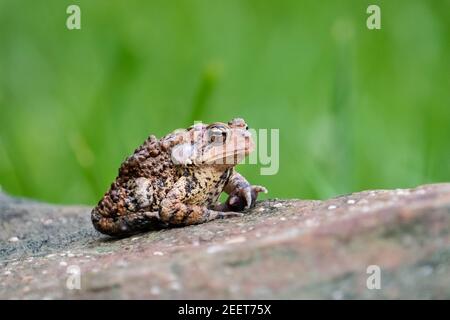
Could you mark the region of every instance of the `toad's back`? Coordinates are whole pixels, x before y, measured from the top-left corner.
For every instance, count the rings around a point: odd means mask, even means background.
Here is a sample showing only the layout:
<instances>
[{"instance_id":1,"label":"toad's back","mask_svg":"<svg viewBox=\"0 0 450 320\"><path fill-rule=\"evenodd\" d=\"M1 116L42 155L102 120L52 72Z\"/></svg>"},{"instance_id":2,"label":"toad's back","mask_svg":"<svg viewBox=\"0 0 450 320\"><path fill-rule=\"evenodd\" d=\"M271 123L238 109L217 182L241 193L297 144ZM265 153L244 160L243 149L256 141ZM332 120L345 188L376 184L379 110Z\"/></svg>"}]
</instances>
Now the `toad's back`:
<instances>
[{"instance_id":1,"label":"toad's back","mask_svg":"<svg viewBox=\"0 0 450 320\"><path fill-rule=\"evenodd\" d=\"M140 147L136 149L133 155L123 162L119 170L119 174L92 212L92 220L96 228L104 231L109 226L101 225L118 219L121 217L137 212L147 211L152 212L159 210L159 205L173 185L177 181L181 174L179 170L174 166L171 160L170 153L166 151L172 145L163 142L167 140L158 141L154 136L150 136Z\"/></svg>"}]
</instances>

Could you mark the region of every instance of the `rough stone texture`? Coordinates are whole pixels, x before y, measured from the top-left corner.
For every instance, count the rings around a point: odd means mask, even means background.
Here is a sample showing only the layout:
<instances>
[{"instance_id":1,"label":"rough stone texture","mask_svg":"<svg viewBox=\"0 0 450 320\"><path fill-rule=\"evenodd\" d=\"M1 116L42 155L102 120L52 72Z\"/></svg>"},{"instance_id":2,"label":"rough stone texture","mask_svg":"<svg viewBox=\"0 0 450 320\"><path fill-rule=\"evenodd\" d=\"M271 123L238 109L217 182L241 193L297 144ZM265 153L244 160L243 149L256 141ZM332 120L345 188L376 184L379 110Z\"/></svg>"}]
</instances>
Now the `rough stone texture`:
<instances>
[{"instance_id":1,"label":"rough stone texture","mask_svg":"<svg viewBox=\"0 0 450 320\"><path fill-rule=\"evenodd\" d=\"M113 239L98 233L92 228L89 216L90 208L81 206L56 206L15 198L0 193L0 299L41 299L154 298L165 299L188 298L248 298L287 299L310 298L341 299L350 298L450 298L450 184L436 184L410 189L365 191L324 201L294 200L272 200L259 202L245 217L216 221L201 225L151 232L124 239ZM366 286L367 275L366 270L369 265L378 265L381 269L381 290L369 290ZM68 268L74 265L79 266L81 273L81 290L67 290Z\"/></svg>"}]
</instances>

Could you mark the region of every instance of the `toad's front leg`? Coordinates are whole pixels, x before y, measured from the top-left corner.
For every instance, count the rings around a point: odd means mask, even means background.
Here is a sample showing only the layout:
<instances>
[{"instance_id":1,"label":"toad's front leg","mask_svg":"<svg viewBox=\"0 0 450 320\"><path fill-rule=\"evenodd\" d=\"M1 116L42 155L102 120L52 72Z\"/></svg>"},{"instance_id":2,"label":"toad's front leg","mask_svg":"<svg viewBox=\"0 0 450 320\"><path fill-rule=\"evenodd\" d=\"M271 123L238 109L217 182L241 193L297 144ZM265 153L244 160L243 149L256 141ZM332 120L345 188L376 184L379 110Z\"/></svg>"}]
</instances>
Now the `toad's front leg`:
<instances>
[{"instance_id":1,"label":"toad's front leg","mask_svg":"<svg viewBox=\"0 0 450 320\"><path fill-rule=\"evenodd\" d=\"M235 171L234 171L227 184L225 187L224 191L229 194L229 196L225 203L216 207L220 210L241 211L250 208L254 206L258 195L261 192L266 193L268 192L266 188L258 185L252 186L242 175Z\"/></svg>"},{"instance_id":2,"label":"toad's front leg","mask_svg":"<svg viewBox=\"0 0 450 320\"><path fill-rule=\"evenodd\" d=\"M220 218L237 217L242 215L241 213L233 212L223 212L209 209L205 206L202 206L188 203L196 195L193 193L188 193L186 186L188 183L185 177L181 177L175 184L173 188L169 191L165 198L161 201L160 208L160 219L164 222L170 224L168 225L181 226L199 224L212 220Z\"/></svg>"}]
</instances>

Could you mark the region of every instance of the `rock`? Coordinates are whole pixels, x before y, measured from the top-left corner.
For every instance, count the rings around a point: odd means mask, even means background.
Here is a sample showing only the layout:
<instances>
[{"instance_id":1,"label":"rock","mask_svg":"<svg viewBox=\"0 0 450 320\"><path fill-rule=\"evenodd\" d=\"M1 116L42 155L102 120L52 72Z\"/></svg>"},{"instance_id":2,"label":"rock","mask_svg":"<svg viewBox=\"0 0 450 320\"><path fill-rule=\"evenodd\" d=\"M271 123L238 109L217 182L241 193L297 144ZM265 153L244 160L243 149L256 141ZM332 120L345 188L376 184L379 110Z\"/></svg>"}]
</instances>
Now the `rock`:
<instances>
[{"instance_id":1,"label":"rock","mask_svg":"<svg viewBox=\"0 0 450 320\"><path fill-rule=\"evenodd\" d=\"M261 201L243 217L214 221L201 225L150 232L123 239L113 239L95 232L90 221L90 208L82 206L56 206L0 194L0 299L62 299L131 298L187 299L206 298L297 299L301 298L340 299L450 298L450 184L434 184L411 189L364 191L324 201L302 200L274 200ZM381 274L380 289L367 289L368 276L370 283L378 266Z\"/></svg>"}]
</instances>

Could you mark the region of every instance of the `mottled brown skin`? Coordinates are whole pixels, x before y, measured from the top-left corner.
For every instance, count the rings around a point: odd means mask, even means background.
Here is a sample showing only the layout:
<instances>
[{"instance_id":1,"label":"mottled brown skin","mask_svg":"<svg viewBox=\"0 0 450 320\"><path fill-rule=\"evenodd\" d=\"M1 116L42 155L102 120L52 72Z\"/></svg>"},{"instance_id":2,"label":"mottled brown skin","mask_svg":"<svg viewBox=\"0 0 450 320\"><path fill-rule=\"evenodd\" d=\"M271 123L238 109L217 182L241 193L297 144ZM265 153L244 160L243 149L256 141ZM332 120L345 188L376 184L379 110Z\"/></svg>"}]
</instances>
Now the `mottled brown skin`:
<instances>
[{"instance_id":1,"label":"mottled brown skin","mask_svg":"<svg viewBox=\"0 0 450 320\"><path fill-rule=\"evenodd\" d=\"M241 216L238 212L253 206L259 192L267 192L266 188L259 186L251 186L246 179L234 170L234 166L253 150L253 143L245 121L241 119L234 119L227 123L197 124L185 130L177 130L158 140L152 135L121 165L118 176L96 207L92 210L91 217L94 226L98 231L113 236L125 236L162 227L181 226L197 224L219 218ZM227 201L221 205L217 202L222 190L229 194Z\"/></svg>"}]
</instances>

